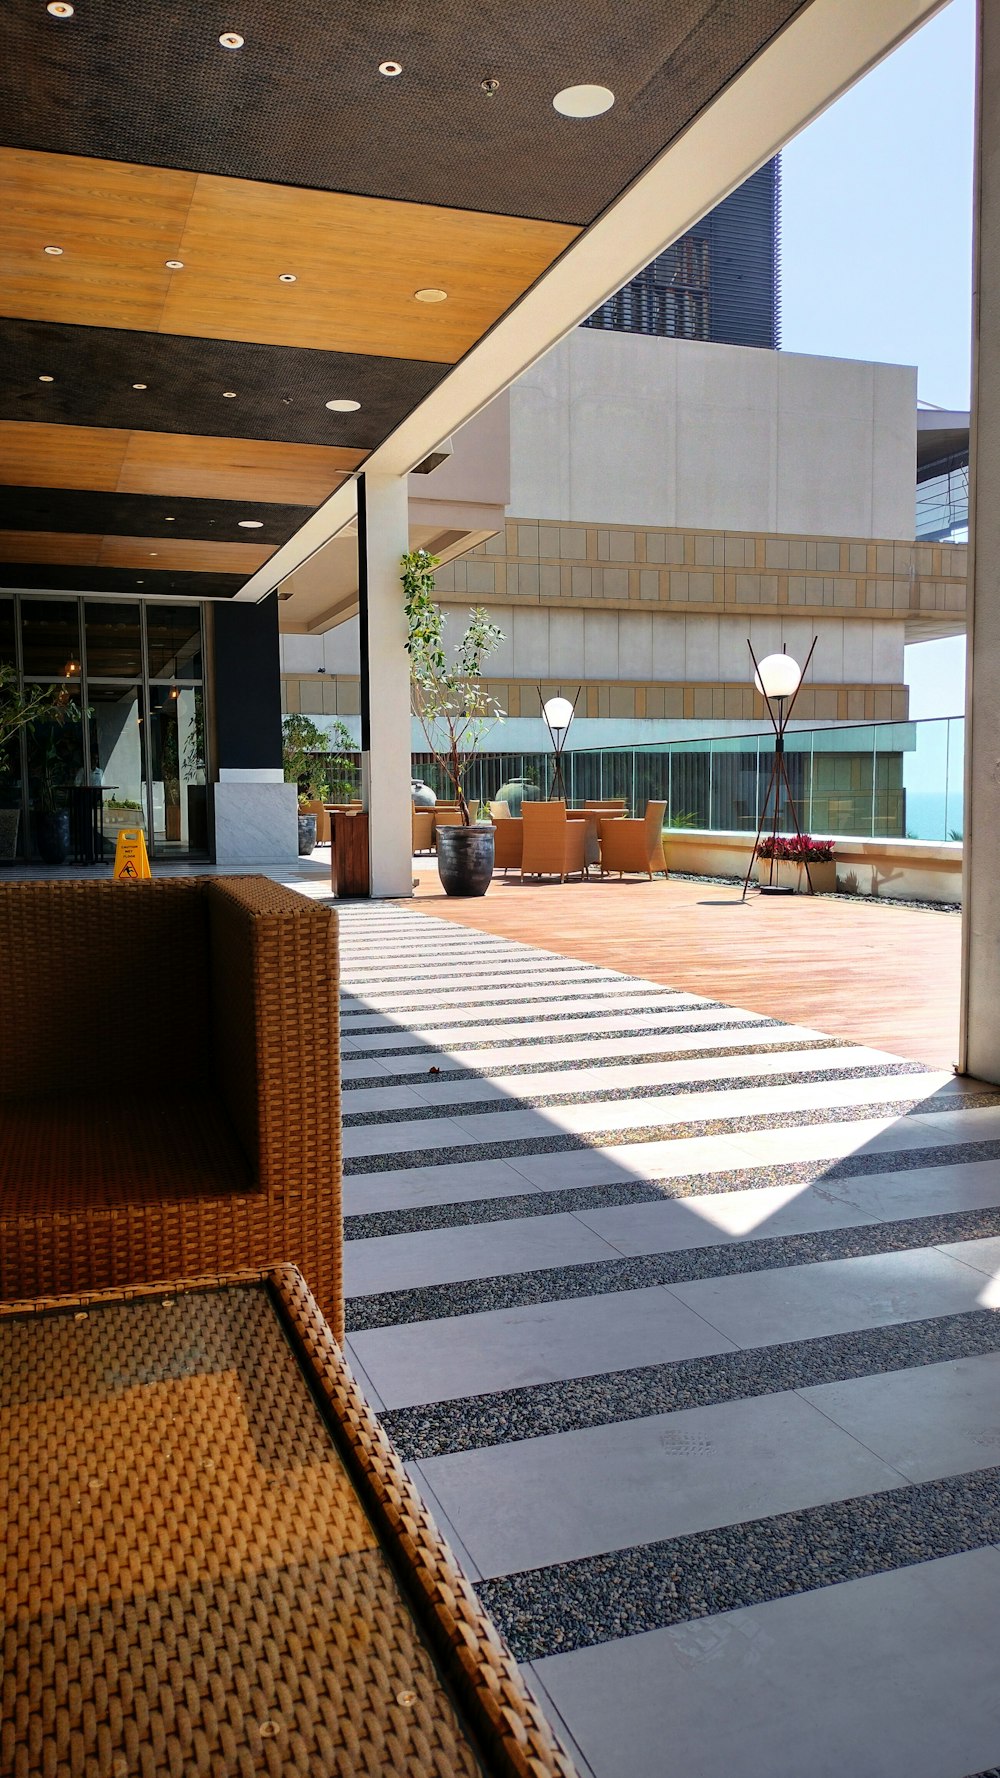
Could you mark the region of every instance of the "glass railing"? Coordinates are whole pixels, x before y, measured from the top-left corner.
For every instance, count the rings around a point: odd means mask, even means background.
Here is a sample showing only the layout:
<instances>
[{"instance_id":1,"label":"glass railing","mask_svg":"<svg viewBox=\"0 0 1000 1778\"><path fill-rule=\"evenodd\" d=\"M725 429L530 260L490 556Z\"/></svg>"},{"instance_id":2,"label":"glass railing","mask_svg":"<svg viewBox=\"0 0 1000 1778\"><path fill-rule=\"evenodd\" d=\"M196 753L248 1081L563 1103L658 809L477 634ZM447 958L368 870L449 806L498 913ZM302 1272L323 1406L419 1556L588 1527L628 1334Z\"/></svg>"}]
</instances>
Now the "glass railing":
<instances>
[{"instance_id":1,"label":"glass railing","mask_svg":"<svg viewBox=\"0 0 1000 1778\"><path fill-rule=\"evenodd\" d=\"M960 842L964 824L964 718L872 723L790 731L786 737L786 768L801 828L815 836L888 837ZM622 797L632 812L641 812L649 800L665 801L667 826L754 832L760 819L774 757L773 732L747 735L702 737L652 745L566 751L562 765L564 792L569 803ZM507 789L507 801L557 794L551 753L498 751L477 753L467 772L467 794L485 803ZM442 796L449 794L430 755L413 755L412 773ZM779 826L791 828L791 813L783 801Z\"/></svg>"}]
</instances>

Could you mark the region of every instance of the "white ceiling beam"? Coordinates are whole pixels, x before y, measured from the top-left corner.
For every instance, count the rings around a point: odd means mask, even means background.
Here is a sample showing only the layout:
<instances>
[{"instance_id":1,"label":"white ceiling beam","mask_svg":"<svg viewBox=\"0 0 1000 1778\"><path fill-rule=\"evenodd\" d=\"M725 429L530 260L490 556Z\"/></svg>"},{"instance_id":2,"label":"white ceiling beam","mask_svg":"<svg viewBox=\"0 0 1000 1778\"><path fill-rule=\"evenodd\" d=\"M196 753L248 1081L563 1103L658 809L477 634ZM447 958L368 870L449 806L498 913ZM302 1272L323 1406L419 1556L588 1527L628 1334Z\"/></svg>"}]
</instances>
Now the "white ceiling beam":
<instances>
[{"instance_id":1,"label":"white ceiling beam","mask_svg":"<svg viewBox=\"0 0 1000 1778\"><path fill-rule=\"evenodd\" d=\"M692 123L578 239L366 460L365 471L403 476L676 239L685 233L835 100L945 4L948 0L813 0L717 96ZM356 494L353 482L343 485L247 583L236 597L258 601L355 514Z\"/></svg>"}]
</instances>

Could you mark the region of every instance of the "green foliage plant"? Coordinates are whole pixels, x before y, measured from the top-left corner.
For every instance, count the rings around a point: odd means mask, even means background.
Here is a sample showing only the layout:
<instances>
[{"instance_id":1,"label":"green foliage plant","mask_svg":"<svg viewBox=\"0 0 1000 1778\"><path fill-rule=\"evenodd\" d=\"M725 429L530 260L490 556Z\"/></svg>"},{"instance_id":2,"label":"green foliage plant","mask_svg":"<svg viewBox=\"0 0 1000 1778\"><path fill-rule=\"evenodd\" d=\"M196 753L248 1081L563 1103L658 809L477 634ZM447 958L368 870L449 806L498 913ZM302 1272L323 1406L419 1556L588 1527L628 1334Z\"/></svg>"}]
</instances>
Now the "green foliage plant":
<instances>
[{"instance_id":1,"label":"green foliage plant","mask_svg":"<svg viewBox=\"0 0 1000 1778\"><path fill-rule=\"evenodd\" d=\"M284 716L282 727L284 780L297 785L299 804L315 801L349 801L355 793L355 766L347 755L354 745L346 725L338 719L330 731L321 727L305 714L291 713Z\"/></svg>"},{"instance_id":2,"label":"green foliage plant","mask_svg":"<svg viewBox=\"0 0 1000 1778\"><path fill-rule=\"evenodd\" d=\"M38 807L44 811L54 811L59 805L59 796L67 781L67 769L55 730L82 720L81 708L64 686L35 685L22 688L15 667L0 663L0 773L9 776L12 768L13 743L23 729L31 735L36 726L43 725L41 737L33 737L31 766L38 776L37 795Z\"/></svg>"},{"instance_id":3,"label":"green foliage plant","mask_svg":"<svg viewBox=\"0 0 1000 1778\"><path fill-rule=\"evenodd\" d=\"M410 658L412 702L434 759L453 788L463 826L471 826L471 816L464 789L464 778L476 746L497 721L503 721L506 714L482 677L483 666L505 638L482 607L471 608L466 631L452 650L447 649L445 638L446 614L434 599L434 573L439 560L422 549L401 556L401 577L408 628L407 649Z\"/></svg>"}]
</instances>

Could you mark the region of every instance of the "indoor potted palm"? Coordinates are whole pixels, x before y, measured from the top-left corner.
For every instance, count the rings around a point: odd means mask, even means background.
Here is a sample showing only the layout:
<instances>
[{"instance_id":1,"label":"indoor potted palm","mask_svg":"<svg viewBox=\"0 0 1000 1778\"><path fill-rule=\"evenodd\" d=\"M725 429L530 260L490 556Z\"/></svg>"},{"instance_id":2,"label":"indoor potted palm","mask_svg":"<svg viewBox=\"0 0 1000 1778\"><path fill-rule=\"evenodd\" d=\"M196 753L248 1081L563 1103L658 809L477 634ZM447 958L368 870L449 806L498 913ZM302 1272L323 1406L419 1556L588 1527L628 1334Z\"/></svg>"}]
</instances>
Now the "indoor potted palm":
<instances>
[{"instance_id":1,"label":"indoor potted palm","mask_svg":"<svg viewBox=\"0 0 1000 1778\"><path fill-rule=\"evenodd\" d=\"M10 806L17 796L17 805L0 808L0 860L9 861L15 857L20 813L19 770L17 742L22 731L31 731L38 722L60 726L68 721L80 721L80 707L68 697L64 689L38 685L22 689L17 671L12 665L0 664L0 801ZM47 758L52 748L44 743L39 751L45 767L39 804L41 814L38 821L40 850L43 830L47 841L51 839L56 853L60 852L59 840L65 827L65 851L51 858L43 851L46 862L64 862L69 848L68 813L56 808L55 763ZM43 817L53 813L56 821L46 822Z\"/></svg>"},{"instance_id":2,"label":"indoor potted palm","mask_svg":"<svg viewBox=\"0 0 1000 1778\"><path fill-rule=\"evenodd\" d=\"M483 666L504 638L483 608L472 608L464 635L449 653L444 638L446 615L433 598L436 558L419 549L401 557L413 705L434 759L452 786L460 815L460 825L439 827L435 833L439 873L446 895L484 895L493 873L494 837L492 824L474 824L464 789L464 778L477 742L505 713L482 678Z\"/></svg>"}]
</instances>

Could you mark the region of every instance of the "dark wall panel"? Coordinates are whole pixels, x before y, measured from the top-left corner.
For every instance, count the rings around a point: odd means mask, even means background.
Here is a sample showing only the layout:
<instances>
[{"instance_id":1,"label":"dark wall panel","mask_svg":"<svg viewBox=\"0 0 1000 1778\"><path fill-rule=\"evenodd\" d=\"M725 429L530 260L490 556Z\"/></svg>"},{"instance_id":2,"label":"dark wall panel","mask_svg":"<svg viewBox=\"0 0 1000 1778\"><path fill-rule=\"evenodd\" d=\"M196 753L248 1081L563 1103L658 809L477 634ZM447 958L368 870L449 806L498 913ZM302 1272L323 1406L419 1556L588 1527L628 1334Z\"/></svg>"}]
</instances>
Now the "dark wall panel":
<instances>
[{"instance_id":1,"label":"dark wall panel","mask_svg":"<svg viewBox=\"0 0 1000 1778\"><path fill-rule=\"evenodd\" d=\"M214 694L216 762L220 768L269 769L281 765L280 669L277 596L273 593L256 605L241 600L214 606Z\"/></svg>"}]
</instances>

